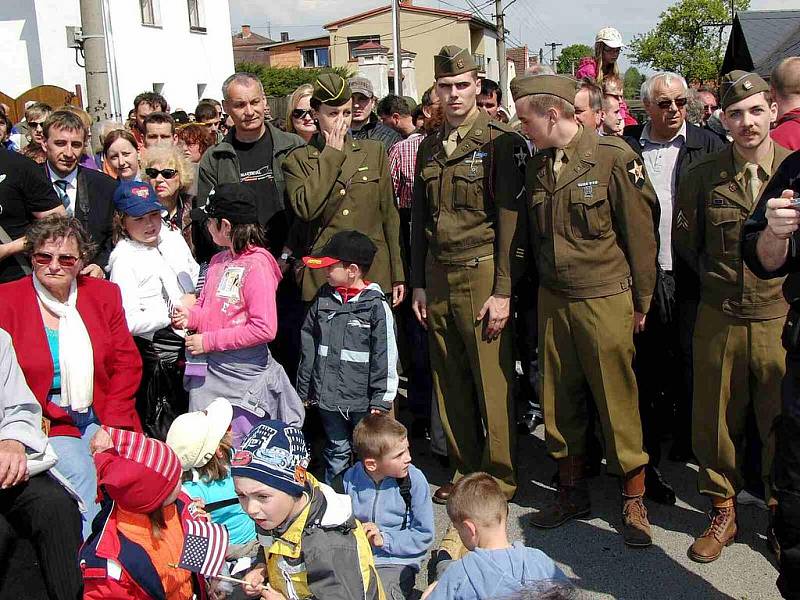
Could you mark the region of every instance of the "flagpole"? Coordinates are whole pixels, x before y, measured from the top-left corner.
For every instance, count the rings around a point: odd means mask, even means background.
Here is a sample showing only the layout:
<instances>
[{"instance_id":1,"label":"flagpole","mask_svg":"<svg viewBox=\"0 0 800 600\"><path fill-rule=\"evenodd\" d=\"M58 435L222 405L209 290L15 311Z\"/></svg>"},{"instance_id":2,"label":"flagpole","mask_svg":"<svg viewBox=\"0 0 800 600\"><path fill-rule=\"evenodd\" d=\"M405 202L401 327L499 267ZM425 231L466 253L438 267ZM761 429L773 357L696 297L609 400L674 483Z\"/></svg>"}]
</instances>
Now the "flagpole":
<instances>
[{"instance_id":1,"label":"flagpole","mask_svg":"<svg viewBox=\"0 0 800 600\"><path fill-rule=\"evenodd\" d=\"M266 586L261 584L250 584L244 580L226 576L220 575L216 575L209 577L211 578L229 582L244 586L245 585L249 585L259 591L262 591L269 588L268 583ZM178 564L172 563L168 563L168 566L175 568L182 568Z\"/></svg>"}]
</instances>

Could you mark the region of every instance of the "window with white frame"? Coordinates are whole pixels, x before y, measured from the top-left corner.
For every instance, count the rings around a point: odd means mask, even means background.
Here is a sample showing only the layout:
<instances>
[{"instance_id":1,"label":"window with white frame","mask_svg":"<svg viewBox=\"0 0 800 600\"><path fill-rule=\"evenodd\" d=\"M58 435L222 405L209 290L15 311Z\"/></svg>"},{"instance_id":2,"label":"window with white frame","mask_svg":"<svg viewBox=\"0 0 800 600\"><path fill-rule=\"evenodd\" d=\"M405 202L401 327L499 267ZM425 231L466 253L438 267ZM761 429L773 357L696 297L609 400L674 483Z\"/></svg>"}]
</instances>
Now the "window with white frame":
<instances>
[{"instance_id":1,"label":"window with white frame","mask_svg":"<svg viewBox=\"0 0 800 600\"><path fill-rule=\"evenodd\" d=\"M303 48L302 50L303 68L311 68L326 67L330 66L329 53L329 49L326 45L325 47L307 48Z\"/></svg>"},{"instance_id":2,"label":"window with white frame","mask_svg":"<svg viewBox=\"0 0 800 600\"><path fill-rule=\"evenodd\" d=\"M141 17L141 21L143 25L156 26L160 25L160 13L159 0L139 0Z\"/></svg>"},{"instance_id":3,"label":"window with white frame","mask_svg":"<svg viewBox=\"0 0 800 600\"><path fill-rule=\"evenodd\" d=\"M203 11L202 0L187 0L189 20L190 30L198 32L204 32L206 31Z\"/></svg>"}]
</instances>

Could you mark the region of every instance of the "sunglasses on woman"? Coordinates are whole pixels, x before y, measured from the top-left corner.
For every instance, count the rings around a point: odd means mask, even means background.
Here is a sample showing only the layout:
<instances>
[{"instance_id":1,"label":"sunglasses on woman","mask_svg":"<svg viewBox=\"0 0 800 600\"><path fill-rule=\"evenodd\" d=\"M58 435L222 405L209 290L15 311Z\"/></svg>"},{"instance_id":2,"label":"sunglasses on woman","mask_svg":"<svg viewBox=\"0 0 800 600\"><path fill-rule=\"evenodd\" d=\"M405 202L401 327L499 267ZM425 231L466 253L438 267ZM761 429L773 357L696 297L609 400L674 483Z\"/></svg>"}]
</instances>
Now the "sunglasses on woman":
<instances>
[{"instance_id":1,"label":"sunglasses on woman","mask_svg":"<svg viewBox=\"0 0 800 600\"><path fill-rule=\"evenodd\" d=\"M33 253L32 258L37 265L46 266L52 263L53 258L55 258L61 267L70 268L74 266L79 259L79 257L72 255L54 255L49 253L37 252L38 253Z\"/></svg>"},{"instance_id":2,"label":"sunglasses on woman","mask_svg":"<svg viewBox=\"0 0 800 600\"><path fill-rule=\"evenodd\" d=\"M294 109L291 114L292 117L296 119L301 119L306 117L306 116L311 114L311 110L309 109Z\"/></svg>"},{"instance_id":3,"label":"sunglasses on woman","mask_svg":"<svg viewBox=\"0 0 800 600\"><path fill-rule=\"evenodd\" d=\"M674 101L676 108L680 109L686 106L688 102L688 98L683 97L672 100L664 100L657 102L657 105L660 109L665 110L669 109Z\"/></svg>"},{"instance_id":4,"label":"sunglasses on woman","mask_svg":"<svg viewBox=\"0 0 800 600\"><path fill-rule=\"evenodd\" d=\"M168 168L160 170L150 167L152 168L146 168L145 171L146 175L152 179L158 178L159 174L163 176L164 179L172 179L177 174L177 170Z\"/></svg>"}]
</instances>

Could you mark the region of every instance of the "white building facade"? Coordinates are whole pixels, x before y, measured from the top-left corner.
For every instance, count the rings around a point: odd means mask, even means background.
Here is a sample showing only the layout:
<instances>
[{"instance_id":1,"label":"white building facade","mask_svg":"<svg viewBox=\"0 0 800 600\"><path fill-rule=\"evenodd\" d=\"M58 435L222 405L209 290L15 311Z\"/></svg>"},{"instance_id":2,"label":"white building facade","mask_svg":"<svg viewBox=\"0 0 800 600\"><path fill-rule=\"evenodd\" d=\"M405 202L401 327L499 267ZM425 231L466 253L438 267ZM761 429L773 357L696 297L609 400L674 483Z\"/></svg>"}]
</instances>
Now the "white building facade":
<instances>
[{"instance_id":1,"label":"white building facade","mask_svg":"<svg viewBox=\"0 0 800 600\"><path fill-rule=\"evenodd\" d=\"M172 111L181 109L191 113L201 97L221 98L221 84L234 70L228 0L102 0L113 113L107 118L122 119L126 117L136 95L145 91L157 91L166 97ZM67 46L67 27L81 27L79 0L1 0L0 5L0 77L0 90L14 98L37 85L55 85L74 92L79 85L86 103L85 71L76 61L76 50ZM77 59L83 62L78 51Z\"/></svg>"}]
</instances>

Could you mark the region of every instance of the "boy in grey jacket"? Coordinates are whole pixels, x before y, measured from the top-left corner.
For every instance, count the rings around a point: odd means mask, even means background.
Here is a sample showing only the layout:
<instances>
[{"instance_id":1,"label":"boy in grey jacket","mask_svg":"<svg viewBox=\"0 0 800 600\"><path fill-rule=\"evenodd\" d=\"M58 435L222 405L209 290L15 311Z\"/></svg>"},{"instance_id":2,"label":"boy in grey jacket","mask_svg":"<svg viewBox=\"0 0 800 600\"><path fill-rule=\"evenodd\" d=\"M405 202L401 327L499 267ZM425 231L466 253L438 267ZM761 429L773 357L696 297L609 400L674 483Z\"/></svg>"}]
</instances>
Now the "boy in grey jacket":
<instances>
[{"instance_id":1,"label":"boy in grey jacket","mask_svg":"<svg viewBox=\"0 0 800 600\"><path fill-rule=\"evenodd\" d=\"M356 231L342 231L335 234L318 254L303 259L307 268L327 268L327 283L321 287L310 307L301 331L301 357L296 386L300 398L308 404L318 404L327 440L323 453L325 482L330 483L351 464L352 452L352 430L367 413L388 412L392 406L398 385L397 362L398 358L393 315L380 286L363 280L376 254L376 247L368 237Z\"/></svg>"}]
</instances>

